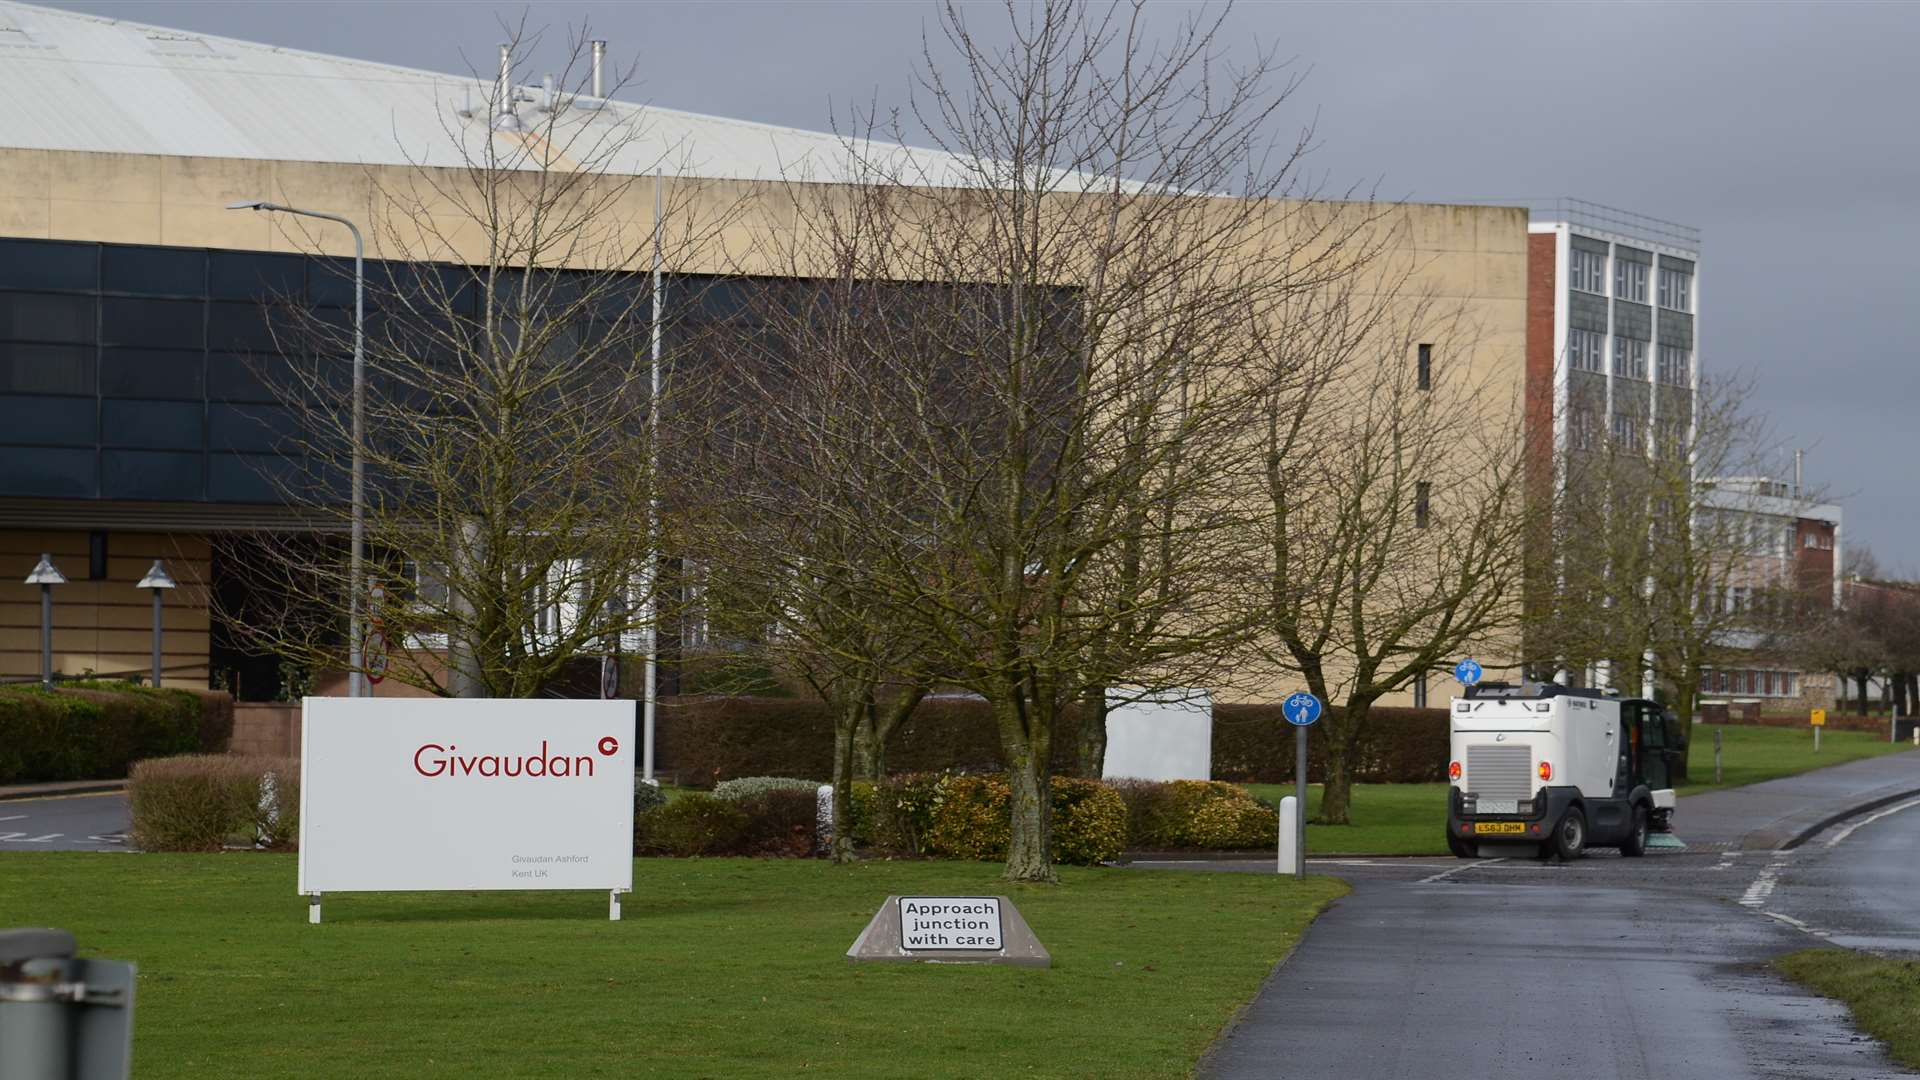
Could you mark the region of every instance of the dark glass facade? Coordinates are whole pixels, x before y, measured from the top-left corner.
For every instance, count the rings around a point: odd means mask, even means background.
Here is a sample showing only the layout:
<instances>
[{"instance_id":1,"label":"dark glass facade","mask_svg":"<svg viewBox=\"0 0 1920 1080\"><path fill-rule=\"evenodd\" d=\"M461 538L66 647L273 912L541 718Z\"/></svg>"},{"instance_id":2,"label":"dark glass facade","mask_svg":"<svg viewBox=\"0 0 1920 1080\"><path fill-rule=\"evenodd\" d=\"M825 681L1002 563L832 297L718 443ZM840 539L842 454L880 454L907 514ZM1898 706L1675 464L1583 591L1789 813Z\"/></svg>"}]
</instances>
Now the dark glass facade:
<instances>
[{"instance_id":1,"label":"dark glass facade","mask_svg":"<svg viewBox=\"0 0 1920 1080\"><path fill-rule=\"evenodd\" d=\"M248 252L0 238L0 495L184 502L269 503L279 500L273 478L298 471L287 444L291 417L259 378L260 365L283 360L276 351L275 319L287 320L290 303L321 307L351 305L352 289L337 260Z\"/></svg>"}]
</instances>

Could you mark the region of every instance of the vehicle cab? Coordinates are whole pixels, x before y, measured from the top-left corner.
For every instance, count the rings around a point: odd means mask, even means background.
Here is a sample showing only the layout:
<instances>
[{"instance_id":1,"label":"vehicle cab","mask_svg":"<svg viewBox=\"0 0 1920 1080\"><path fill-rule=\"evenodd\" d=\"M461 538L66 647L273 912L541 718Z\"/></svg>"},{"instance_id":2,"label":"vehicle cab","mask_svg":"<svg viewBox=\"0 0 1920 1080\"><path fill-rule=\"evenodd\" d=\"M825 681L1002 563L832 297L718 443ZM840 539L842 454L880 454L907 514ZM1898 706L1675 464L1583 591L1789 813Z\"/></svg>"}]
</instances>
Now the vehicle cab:
<instances>
[{"instance_id":1,"label":"vehicle cab","mask_svg":"<svg viewBox=\"0 0 1920 1080\"><path fill-rule=\"evenodd\" d=\"M1670 714L1654 701L1618 698L1597 690L1565 688L1552 683L1488 684L1471 687L1450 706L1450 785L1447 830L1449 850L1462 857L1499 853L1524 853L1577 859L1589 845L1616 846L1628 857L1644 854L1651 830L1669 828L1676 801L1670 778L1684 735Z\"/></svg>"}]
</instances>

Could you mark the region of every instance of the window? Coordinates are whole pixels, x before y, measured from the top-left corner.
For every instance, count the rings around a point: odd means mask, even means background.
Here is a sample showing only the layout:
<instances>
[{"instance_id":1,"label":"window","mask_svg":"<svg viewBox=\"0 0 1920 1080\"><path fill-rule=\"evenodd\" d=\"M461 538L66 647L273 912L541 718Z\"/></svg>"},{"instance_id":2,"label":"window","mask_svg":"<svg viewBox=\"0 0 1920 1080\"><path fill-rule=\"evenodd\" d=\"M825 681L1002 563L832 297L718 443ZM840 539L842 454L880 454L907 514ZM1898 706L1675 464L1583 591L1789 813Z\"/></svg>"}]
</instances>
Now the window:
<instances>
[{"instance_id":1,"label":"window","mask_svg":"<svg viewBox=\"0 0 1920 1080\"><path fill-rule=\"evenodd\" d=\"M1606 258L1605 253L1576 249L1570 252L1570 284L1574 290L1603 295L1605 287L1605 268Z\"/></svg>"},{"instance_id":2,"label":"window","mask_svg":"<svg viewBox=\"0 0 1920 1080\"><path fill-rule=\"evenodd\" d=\"M1419 344L1417 350L1417 388L1424 391L1431 390L1431 376L1432 344Z\"/></svg>"},{"instance_id":3,"label":"window","mask_svg":"<svg viewBox=\"0 0 1920 1080\"><path fill-rule=\"evenodd\" d=\"M1647 302L1648 280L1649 265L1641 262L1631 261L1615 257L1614 294L1617 299L1643 304Z\"/></svg>"},{"instance_id":4,"label":"window","mask_svg":"<svg viewBox=\"0 0 1920 1080\"><path fill-rule=\"evenodd\" d=\"M1569 431L1569 442L1572 449L1585 451L1595 449L1598 439L1598 424L1595 412L1587 408L1577 408L1570 414Z\"/></svg>"},{"instance_id":5,"label":"window","mask_svg":"<svg viewBox=\"0 0 1920 1080\"><path fill-rule=\"evenodd\" d=\"M1690 355L1687 349L1678 346L1662 345L1659 349L1657 374L1660 382L1673 385L1687 385L1690 381Z\"/></svg>"},{"instance_id":6,"label":"window","mask_svg":"<svg viewBox=\"0 0 1920 1080\"><path fill-rule=\"evenodd\" d=\"M1616 336L1614 340L1613 361L1613 372L1615 376L1643 380L1647 378L1647 360L1648 342L1620 336Z\"/></svg>"},{"instance_id":7,"label":"window","mask_svg":"<svg viewBox=\"0 0 1920 1080\"><path fill-rule=\"evenodd\" d=\"M1751 592L1749 588L1744 586L1732 586L1728 589L1726 610L1730 613L1743 613L1750 609L1751 603Z\"/></svg>"},{"instance_id":8,"label":"window","mask_svg":"<svg viewBox=\"0 0 1920 1080\"><path fill-rule=\"evenodd\" d=\"M1416 528L1424 529L1429 527L1430 519L1430 482L1420 481L1415 483L1414 511Z\"/></svg>"},{"instance_id":9,"label":"window","mask_svg":"<svg viewBox=\"0 0 1920 1080\"><path fill-rule=\"evenodd\" d=\"M1656 440L1652 450L1657 457L1667 460L1677 460L1685 455L1687 429L1684 421L1664 417L1656 424Z\"/></svg>"},{"instance_id":10,"label":"window","mask_svg":"<svg viewBox=\"0 0 1920 1080\"><path fill-rule=\"evenodd\" d=\"M1603 343L1604 335L1598 332L1576 329L1571 329L1568 338L1568 348L1569 364L1573 370L1596 372L1602 371Z\"/></svg>"},{"instance_id":11,"label":"window","mask_svg":"<svg viewBox=\"0 0 1920 1080\"><path fill-rule=\"evenodd\" d=\"M1661 308L1690 313L1693 309L1691 292L1693 275L1688 271L1663 267L1658 274L1658 301Z\"/></svg>"},{"instance_id":12,"label":"window","mask_svg":"<svg viewBox=\"0 0 1920 1080\"><path fill-rule=\"evenodd\" d=\"M1638 450L1641 446L1641 437L1640 426L1633 416L1622 414L1615 414L1612 419L1612 438L1617 449Z\"/></svg>"},{"instance_id":13,"label":"window","mask_svg":"<svg viewBox=\"0 0 1920 1080\"><path fill-rule=\"evenodd\" d=\"M107 532L99 530L94 530L89 533L89 559L88 580L105 581L108 576L108 551Z\"/></svg>"}]
</instances>

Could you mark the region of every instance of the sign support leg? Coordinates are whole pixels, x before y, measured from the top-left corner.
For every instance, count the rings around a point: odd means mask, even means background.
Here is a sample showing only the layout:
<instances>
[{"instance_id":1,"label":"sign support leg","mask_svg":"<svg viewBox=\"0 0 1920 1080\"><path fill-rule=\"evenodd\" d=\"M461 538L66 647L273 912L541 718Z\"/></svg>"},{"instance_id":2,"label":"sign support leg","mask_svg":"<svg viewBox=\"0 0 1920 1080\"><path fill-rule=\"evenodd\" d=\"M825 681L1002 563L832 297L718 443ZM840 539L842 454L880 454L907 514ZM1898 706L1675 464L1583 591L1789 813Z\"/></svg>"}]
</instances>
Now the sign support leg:
<instances>
[{"instance_id":1,"label":"sign support leg","mask_svg":"<svg viewBox=\"0 0 1920 1080\"><path fill-rule=\"evenodd\" d=\"M322 920L322 895L318 893L308 894L308 920L310 924L319 925Z\"/></svg>"},{"instance_id":2,"label":"sign support leg","mask_svg":"<svg viewBox=\"0 0 1920 1080\"><path fill-rule=\"evenodd\" d=\"M609 921L621 921L620 889L609 890Z\"/></svg>"},{"instance_id":3,"label":"sign support leg","mask_svg":"<svg viewBox=\"0 0 1920 1080\"><path fill-rule=\"evenodd\" d=\"M1307 727L1296 725L1296 807L1295 816L1296 838L1294 849L1296 879L1304 879L1305 845L1305 823L1307 815Z\"/></svg>"}]
</instances>

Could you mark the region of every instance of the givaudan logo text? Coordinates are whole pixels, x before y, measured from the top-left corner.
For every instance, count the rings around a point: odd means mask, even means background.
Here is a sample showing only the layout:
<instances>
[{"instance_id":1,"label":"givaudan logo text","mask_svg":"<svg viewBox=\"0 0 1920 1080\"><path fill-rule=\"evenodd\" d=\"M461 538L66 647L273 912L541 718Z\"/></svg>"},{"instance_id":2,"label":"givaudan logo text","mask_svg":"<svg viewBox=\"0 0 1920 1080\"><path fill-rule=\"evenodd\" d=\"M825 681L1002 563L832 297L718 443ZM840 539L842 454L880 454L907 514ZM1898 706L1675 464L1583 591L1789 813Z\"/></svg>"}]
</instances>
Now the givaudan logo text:
<instances>
[{"instance_id":1,"label":"givaudan logo text","mask_svg":"<svg viewBox=\"0 0 1920 1080\"><path fill-rule=\"evenodd\" d=\"M594 761L587 755L570 756L553 754L544 738L537 754L509 755L460 755L456 745L424 744L414 752L413 765L417 773L426 777L457 776L551 778L594 777ZM618 750L618 741L609 736L600 740L598 748L602 755L610 756Z\"/></svg>"}]
</instances>

